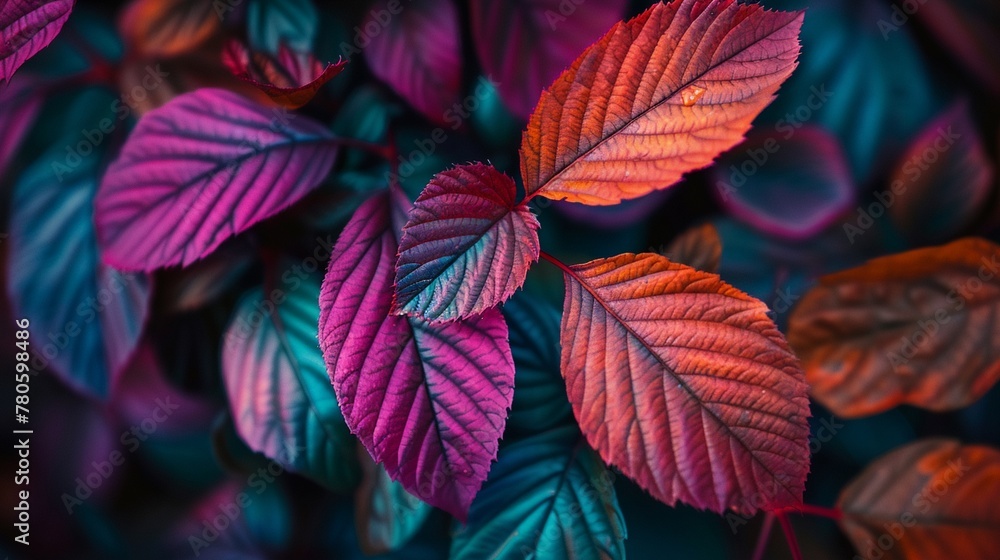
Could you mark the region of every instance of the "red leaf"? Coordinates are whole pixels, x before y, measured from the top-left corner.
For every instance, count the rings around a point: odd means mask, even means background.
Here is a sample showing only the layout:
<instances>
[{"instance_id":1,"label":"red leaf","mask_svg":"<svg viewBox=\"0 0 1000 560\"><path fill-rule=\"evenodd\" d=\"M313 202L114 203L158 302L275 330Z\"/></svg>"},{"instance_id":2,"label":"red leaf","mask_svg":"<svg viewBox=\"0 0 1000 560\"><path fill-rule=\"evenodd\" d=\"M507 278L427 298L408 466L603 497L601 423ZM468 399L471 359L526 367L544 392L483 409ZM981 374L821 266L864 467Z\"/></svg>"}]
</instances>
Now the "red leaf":
<instances>
[{"instance_id":1,"label":"red leaf","mask_svg":"<svg viewBox=\"0 0 1000 560\"><path fill-rule=\"evenodd\" d=\"M341 72L348 61L341 61L324 65L308 53L294 51L282 44L277 57L261 52L251 53L247 46L235 40L231 40L222 52L222 62L233 75L265 92L273 101L290 109L302 107L312 99L323 85Z\"/></svg>"},{"instance_id":2,"label":"red leaf","mask_svg":"<svg viewBox=\"0 0 1000 560\"><path fill-rule=\"evenodd\" d=\"M680 501L717 512L729 509L742 513L800 504L809 463L807 387L798 363L768 315L764 304L720 281L717 275L700 272L655 254L626 254L565 268L566 291L562 327L562 371L577 420L591 445L607 460L665 504Z\"/></svg>"},{"instance_id":3,"label":"red leaf","mask_svg":"<svg viewBox=\"0 0 1000 560\"><path fill-rule=\"evenodd\" d=\"M433 177L416 201L404 230L397 265L395 310L430 320L451 320L476 315L505 301L523 284L529 268L539 257L538 221L527 206L516 203L516 185L512 179L488 165L477 163L452 168Z\"/></svg>"},{"instance_id":4,"label":"red leaf","mask_svg":"<svg viewBox=\"0 0 1000 560\"><path fill-rule=\"evenodd\" d=\"M843 513L840 525L860 554L866 559L897 560L939 560L1000 558L1000 451L987 446L963 445L954 440L932 439L914 442L877 459L841 491L838 505Z\"/></svg>"},{"instance_id":5,"label":"red leaf","mask_svg":"<svg viewBox=\"0 0 1000 560\"><path fill-rule=\"evenodd\" d=\"M969 228L977 219L989 201L994 180L994 167L977 132L975 122L965 101L958 103L928 125L914 141L901 159L892 177L889 188L884 194L891 201L886 204L890 217L914 244L940 243L953 238Z\"/></svg>"},{"instance_id":6,"label":"red leaf","mask_svg":"<svg viewBox=\"0 0 1000 560\"><path fill-rule=\"evenodd\" d=\"M6 84L21 65L54 40L68 19L75 4L74 0L5 0L0 8L0 75L0 82Z\"/></svg>"},{"instance_id":7,"label":"red leaf","mask_svg":"<svg viewBox=\"0 0 1000 560\"><path fill-rule=\"evenodd\" d=\"M464 520L473 499L486 477L497 450L513 395L514 370L506 323L497 309L488 309L481 315L468 320L434 324L416 318L390 315L393 292L393 264L397 254L398 219L389 214L404 213L409 204L402 192L394 191L391 207L388 194L377 195L362 205L348 223L333 250L320 297L320 343L345 421L377 462L383 463L392 480L398 480L410 493Z\"/></svg>"},{"instance_id":8,"label":"red leaf","mask_svg":"<svg viewBox=\"0 0 1000 560\"><path fill-rule=\"evenodd\" d=\"M800 301L789 321L789 340L802 359L813 396L839 416L854 417L875 414L905 403L940 411L961 408L978 399L1000 379L1000 327L997 310L1000 305L1000 246L979 238L966 238L943 246L921 249L874 259L861 266L824 277Z\"/></svg>"},{"instance_id":9,"label":"red leaf","mask_svg":"<svg viewBox=\"0 0 1000 560\"><path fill-rule=\"evenodd\" d=\"M391 10L391 5L399 0L382 0L372 9L360 28L368 29L371 25L381 29L365 50L366 59L374 74L389 85L403 98L433 122L440 124L454 124L459 117L451 108L459 98L461 86L461 51L458 15L452 0L429 0L407 3L398 14ZM391 14L388 23L383 23L376 18L376 14Z\"/></svg>"},{"instance_id":10,"label":"red leaf","mask_svg":"<svg viewBox=\"0 0 1000 560\"><path fill-rule=\"evenodd\" d=\"M497 83L498 91L504 104L518 118L527 119L544 88L554 80L586 48L623 17L628 2L624 0L606 0L588 3L583 9L578 8L583 0L476 0L470 3L470 22L475 49L486 74Z\"/></svg>"},{"instance_id":11,"label":"red leaf","mask_svg":"<svg viewBox=\"0 0 1000 560\"><path fill-rule=\"evenodd\" d=\"M673 185L684 173L708 166L717 155L737 144L759 112L771 102L778 87L792 72L799 49L797 37L803 14L767 11L757 5L738 4L730 0L675 0L668 4L657 4L633 20L618 24L587 50L542 95L521 141L521 171L528 194L595 205L613 204Z\"/></svg>"}]
</instances>

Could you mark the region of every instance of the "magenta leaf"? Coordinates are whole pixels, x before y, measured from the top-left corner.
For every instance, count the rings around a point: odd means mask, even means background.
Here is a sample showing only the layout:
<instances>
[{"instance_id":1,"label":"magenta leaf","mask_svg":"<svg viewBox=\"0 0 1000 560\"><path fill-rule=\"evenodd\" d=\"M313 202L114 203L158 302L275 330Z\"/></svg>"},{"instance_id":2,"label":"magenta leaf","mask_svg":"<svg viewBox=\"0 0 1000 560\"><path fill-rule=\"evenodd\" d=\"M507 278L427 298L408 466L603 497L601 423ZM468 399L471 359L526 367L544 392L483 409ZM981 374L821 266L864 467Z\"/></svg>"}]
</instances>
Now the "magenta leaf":
<instances>
[{"instance_id":1,"label":"magenta leaf","mask_svg":"<svg viewBox=\"0 0 1000 560\"><path fill-rule=\"evenodd\" d=\"M502 100L514 115L526 120L538 102L542 90L547 87L589 46L596 41L623 17L627 3L623 0L607 0L600 2L590 2L584 7L580 7L580 0L478 0L470 3L472 33L475 43L475 49L487 76L496 83Z\"/></svg>"},{"instance_id":2,"label":"magenta leaf","mask_svg":"<svg viewBox=\"0 0 1000 560\"><path fill-rule=\"evenodd\" d=\"M20 66L39 51L48 45L58 34L69 17L74 5L74 0L50 0L46 1L28 0L5 0L0 10L0 82L7 83Z\"/></svg>"},{"instance_id":3,"label":"magenta leaf","mask_svg":"<svg viewBox=\"0 0 1000 560\"><path fill-rule=\"evenodd\" d=\"M234 93L218 89L203 89L183 95L142 117L118 158L109 167L97 196L95 217L105 262L122 269L147 271L176 264L188 265L212 252L220 243L294 203L318 185L330 170L339 150L330 132L318 123L279 109L268 109Z\"/></svg>"},{"instance_id":4,"label":"magenta leaf","mask_svg":"<svg viewBox=\"0 0 1000 560\"><path fill-rule=\"evenodd\" d=\"M247 46L233 39L227 44L222 53L222 62L235 77L248 83L261 90L277 103L291 109L298 108L309 102L324 84L340 73L346 65L347 61L324 64L307 52L294 51L283 43L275 57L265 52L251 52Z\"/></svg>"},{"instance_id":5,"label":"magenta leaf","mask_svg":"<svg viewBox=\"0 0 1000 560\"><path fill-rule=\"evenodd\" d=\"M344 418L374 459L412 494L464 520L474 497L481 486L496 455L513 394L514 369L506 323L496 308L464 321L436 324L417 318L390 315L393 292L393 266L397 252L397 235L390 205L404 211L408 203L399 191L378 195L362 205L345 228L334 248L320 296L319 340Z\"/></svg>"},{"instance_id":6,"label":"magenta leaf","mask_svg":"<svg viewBox=\"0 0 1000 560\"><path fill-rule=\"evenodd\" d=\"M429 320L450 320L472 316L505 301L523 284L529 267L539 259L538 221L526 205L516 203L516 185L512 179L488 165L478 163L458 166L434 176L418 198L403 231L396 271L396 297L394 308L396 312L419 316Z\"/></svg>"},{"instance_id":7,"label":"magenta leaf","mask_svg":"<svg viewBox=\"0 0 1000 560\"><path fill-rule=\"evenodd\" d=\"M806 126L797 130L792 140L775 131L751 133L745 141L724 156L713 169L715 192L722 205L737 218L765 233L795 239L809 238L828 226L854 203L855 192L848 162L836 138L819 127Z\"/></svg>"},{"instance_id":8,"label":"magenta leaf","mask_svg":"<svg viewBox=\"0 0 1000 560\"><path fill-rule=\"evenodd\" d=\"M400 6L397 0L376 3L361 28L387 27L372 39L365 51L366 60L375 75L388 84L402 97L430 120L439 124L449 124L457 128L461 122L462 115L451 109L458 100L461 86L461 51L458 15L452 0L430 0L405 4L401 12L393 15L392 5ZM390 16L388 23L381 23L375 17L387 17L379 14Z\"/></svg>"}]
</instances>

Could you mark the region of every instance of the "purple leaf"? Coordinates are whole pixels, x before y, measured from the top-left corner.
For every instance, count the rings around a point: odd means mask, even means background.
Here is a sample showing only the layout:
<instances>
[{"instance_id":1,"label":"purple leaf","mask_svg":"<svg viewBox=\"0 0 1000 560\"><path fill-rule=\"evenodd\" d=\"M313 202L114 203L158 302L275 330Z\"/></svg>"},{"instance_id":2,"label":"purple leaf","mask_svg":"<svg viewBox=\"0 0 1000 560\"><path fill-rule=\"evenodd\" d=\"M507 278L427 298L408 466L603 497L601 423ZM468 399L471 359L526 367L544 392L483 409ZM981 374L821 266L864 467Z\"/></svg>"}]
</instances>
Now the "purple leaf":
<instances>
[{"instance_id":1,"label":"purple leaf","mask_svg":"<svg viewBox=\"0 0 1000 560\"><path fill-rule=\"evenodd\" d=\"M58 34L69 17L74 5L74 0L51 0L47 1L17 0L6 0L0 10L0 81L7 83L19 67L31 57L50 43Z\"/></svg>"},{"instance_id":2,"label":"purple leaf","mask_svg":"<svg viewBox=\"0 0 1000 560\"><path fill-rule=\"evenodd\" d=\"M451 108L458 99L461 86L461 52L458 16L452 0L429 0L422 2L407 3L400 13L393 14L388 5L399 2L378 2L360 28L367 29L372 26L385 27L371 42L364 53L374 74L389 85L401 96L430 120L439 124L454 124L459 117ZM389 17L388 23L384 23L378 18Z\"/></svg>"},{"instance_id":3,"label":"purple leaf","mask_svg":"<svg viewBox=\"0 0 1000 560\"><path fill-rule=\"evenodd\" d=\"M471 3L471 25L477 54L487 76L496 83L502 100L512 113L526 120L537 103L543 88L547 87L589 46L596 41L623 17L627 2L623 0L607 0L600 2L591 2L581 9L578 0L574 3L563 0L478 0Z\"/></svg>"},{"instance_id":4,"label":"purple leaf","mask_svg":"<svg viewBox=\"0 0 1000 560\"><path fill-rule=\"evenodd\" d=\"M776 132L751 133L746 141L724 156L713 169L715 190L722 205L738 219L766 233L796 239L811 237L829 225L854 202L854 188L847 161L836 139L818 127L806 126L797 130L795 140L787 140Z\"/></svg>"},{"instance_id":5,"label":"purple leaf","mask_svg":"<svg viewBox=\"0 0 1000 560\"><path fill-rule=\"evenodd\" d=\"M375 196L360 207L339 238L320 295L320 344L346 422L376 461L383 463L392 480L398 480L410 493L464 520L474 496L481 486L495 457L513 395L514 368L505 320L495 308L469 320L434 325L413 317L390 315L397 239L390 215L392 205L405 207L402 194L393 190L393 203L387 193Z\"/></svg>"},{"instance_id":6,"label":"purple leaf","mask_svg":"<svg viewBox=\"0 0 1000 560\"><path fill-rule=\"evenodd\" d=\"M42 104L43 96L39 94L39 82L28 75L20 75L7 86L0 91L0 105L3 109L0 113L0 175L1 177L19 148L23 139L29 131L37 116Z\"/></svg>"},{"instance_id":7,"label":"purple leaf","mask_svg":"<svg viewBox=\"0 0 1000 560\"><path fill-rule=\"evenodd\" d=\"M403 232L396 271L396 298L393 311L422 317L429 320L451 320L476 315L507 300L524 283L529 267L539 259L538 221L526 205L516 203L516 185L512 179L488 165L477 163L455 167L435 175L417 199Z\"/></svg>"},{"instance_id":8,"label":"purple leaf","mask_svg":"<svg viewBox=\"0 0 1000 560\"><path fill-rule=\"evenodd\" d=\"M180 96L142 117L118 158L109 166L96 200L96 224L105 262L126 270L150 270L178 264L186 266L212 252L220 243L286 208L317 186L329 172L339 150L330 132L318 123L277 108L271 110L231 92L217 89L203 89Z\"/></svg>"}]
</instances>

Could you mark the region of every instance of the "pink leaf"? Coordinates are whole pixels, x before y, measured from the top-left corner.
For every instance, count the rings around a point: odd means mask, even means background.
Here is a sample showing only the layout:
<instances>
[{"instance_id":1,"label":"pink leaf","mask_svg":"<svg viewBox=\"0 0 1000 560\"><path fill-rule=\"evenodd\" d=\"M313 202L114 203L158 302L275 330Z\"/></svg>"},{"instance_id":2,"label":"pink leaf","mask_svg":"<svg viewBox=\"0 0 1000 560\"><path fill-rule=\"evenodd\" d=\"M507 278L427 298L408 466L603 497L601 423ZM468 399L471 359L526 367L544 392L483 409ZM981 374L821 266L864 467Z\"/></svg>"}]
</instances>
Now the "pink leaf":
<instances>
[{"instance_id":1,"label":"pink leaf","mask_svg":"<svg viewBox=\"0 0 1000 560\"><path fill-rule=\"evenodd\" d=\"M7 83L18 68L55 38L69 17L74 5L74 0L51 0L47 1L15 0L6 0L0 10L0 81Z\"/></svg>"},{"instance_id":2,"label":"pink leaf","mask_svg":"<svg viewBox=\"0 0 1000 560\"><path fill-rule=\"evenodd\" d=\"M143 117L133 131L119 157L110 165L95 201L98 236L106 262L124 270L147 270L179 264L186 266L210 253L223 241L291 205L319 184L330 170L338 151L332 134L320 124L278 109L270 110L236 94L220 89L203 89L180 96Z\"/></svg>"},{"instance_id":3,"label":"pink leaf","mask_svg":"<svg viewBox=\"0 0 1000 560\"><path fill-rule=\"evenodd\" d=\"M512 179L488 165L478 163L454 167L433 177L418 198L403 232L397 265L395 311L419 316L429 320L450 320L478 314L505 301L523 284L529 268L539 258L538 221L527 206L516 203L516 185Z\"/></svg>"},{"instance_id":4,"label":"pink leaf","mask_svg":"<svg viewBox=\"0 0 1000 560\"><path fill-rule=\"evenodd\" d=\"M512 113L526 120L535 106L543 89L547 87L587 48L623 17L627 3L623 0L606 0L588 3L581 8L581 0L477 0L470 3L472 33L477 54L486 74L496 82L502 100Z\"/></svg>"},{"instance_id":5,"label":"pink leaf","mask_svg":"<svg viewBox=\"0 0 1000 560\"><path fill-rule=\"evenodd\" d=\"M416 496L464 520L473 499L486 477L497 450L513 395L514 368L505 320L495 308L468 320L435 325L416 318L390 315L397 241L390 208L408 205L399 192L393 192L394 202L389 195L377 195L361 206L344 230L334 248L320 297L320 343L345 420L375 460L384 464L389 475Z\"/></svg>"},{"instance_id":6,"label":"pink leaf","mask_svg":"<svg viewBox=\"0 0 1000 560\"><path fill-rule=\"evenodd\" d=\"M290 109L298 108L309 102L324 84L340 73L346 65L347 61L323 64L309 53L294 51L282 44L277 57L273 57L266 53L258 52L251 53L247 46L235 40L231 40L222 52L222 62L236 77L258 88L274 101Z\"/></svg>"},{"instance_id":7,"label":"pink leaf","mask_svg":"<svg viewBox=\"0 0 1000 560\"><path fill-rule=\"evenodd\" d=\"M391 14L391 2L382 2L372 9L369 17L361 26L362 30L377 25L382 31L372 39L364 53L374 74L389 85L402 97L433 122L441 124L453 123L459 116L450 109L458 99L461 86L461 52L458 16L452 0L428 0L407 4L399 14ZM376 14L390 14L388 23L383 23L376 19Z\"/></svg>"}]
</instances>

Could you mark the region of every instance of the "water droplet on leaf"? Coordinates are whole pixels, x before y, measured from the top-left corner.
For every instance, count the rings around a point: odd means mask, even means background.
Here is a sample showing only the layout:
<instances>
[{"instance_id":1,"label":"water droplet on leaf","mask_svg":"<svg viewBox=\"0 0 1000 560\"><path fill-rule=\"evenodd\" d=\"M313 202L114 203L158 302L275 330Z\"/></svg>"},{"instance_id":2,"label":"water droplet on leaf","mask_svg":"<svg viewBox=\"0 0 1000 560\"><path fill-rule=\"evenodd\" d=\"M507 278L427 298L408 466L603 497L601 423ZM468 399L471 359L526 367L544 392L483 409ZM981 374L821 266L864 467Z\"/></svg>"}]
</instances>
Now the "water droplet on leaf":
<instances>
[{"instance_id":1,"label":"water droplet on leaf","mask_svg":"<svg viewBox=\"0 0 1000 560\"><path fill-rule=\"evenodd\" d=\"M693 106L701 97L705 93L706 89L702 87L692 85L681 91L681 98L684 106L689 107Z\"/></svg>"}]
</instances>

